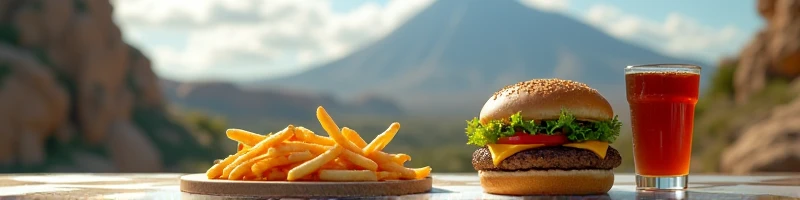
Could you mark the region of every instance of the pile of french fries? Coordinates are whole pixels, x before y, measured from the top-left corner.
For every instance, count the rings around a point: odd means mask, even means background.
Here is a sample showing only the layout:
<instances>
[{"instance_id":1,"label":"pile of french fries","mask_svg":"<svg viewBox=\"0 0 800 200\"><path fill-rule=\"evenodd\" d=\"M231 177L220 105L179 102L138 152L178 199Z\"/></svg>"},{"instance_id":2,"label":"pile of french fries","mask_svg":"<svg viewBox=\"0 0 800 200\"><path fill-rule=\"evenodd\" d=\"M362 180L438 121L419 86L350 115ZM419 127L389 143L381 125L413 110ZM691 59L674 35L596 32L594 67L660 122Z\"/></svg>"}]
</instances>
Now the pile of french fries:
<instances>
[{"instance_id":1,"label":"pile of french fries","mask_svg":"<svg viewBox=\"0 0 800 200\"><path fill-rule=\"evenodd\" d=\"M354 130L346 127L340 129L321 105L316 111L316 115L323 128L329 137L318 135L312 131L301 126L297 127L289 125L284 129L274 134L262 135L239 129L229 129L225 132L229 138L240 143L237 152L218 162L206 171L206 175L210 179L282 181L377 181L423 179L430 175L431 170L429 166L418 168L405 168L403 164L411 159L410 155L402 154L391 154L382 152L399 130L400 124L396 122L391 124L387 130L368 143Z\"/></svg>"}]
</instances>

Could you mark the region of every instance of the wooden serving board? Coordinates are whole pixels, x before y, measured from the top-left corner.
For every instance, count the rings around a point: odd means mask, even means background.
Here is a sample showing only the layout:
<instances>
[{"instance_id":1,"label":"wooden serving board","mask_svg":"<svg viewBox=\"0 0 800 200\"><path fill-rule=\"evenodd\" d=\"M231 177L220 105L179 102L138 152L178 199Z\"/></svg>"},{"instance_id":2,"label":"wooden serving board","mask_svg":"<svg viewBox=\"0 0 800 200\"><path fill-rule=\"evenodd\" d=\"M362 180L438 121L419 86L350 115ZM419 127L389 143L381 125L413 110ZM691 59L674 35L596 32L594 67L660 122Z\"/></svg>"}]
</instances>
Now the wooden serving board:
<instances>
[{"instance_id":1,"label":"wooden serving board","mask_svg":"<svg viewBox=\"0 0 800 200\"><path fill-rule=\"evenodd\" d=\"M367 182L306 182L274 181L253 181L208 179L205 174L191 174L180 177L180 191L189 193L222 196L240 196L263 197L284 197L288 198L297 197L358 197L381 196L394 196L429 192L432 188L432 179L428 177L424 179L416 180L407 180Z\"/></svg>"}]
</instances>

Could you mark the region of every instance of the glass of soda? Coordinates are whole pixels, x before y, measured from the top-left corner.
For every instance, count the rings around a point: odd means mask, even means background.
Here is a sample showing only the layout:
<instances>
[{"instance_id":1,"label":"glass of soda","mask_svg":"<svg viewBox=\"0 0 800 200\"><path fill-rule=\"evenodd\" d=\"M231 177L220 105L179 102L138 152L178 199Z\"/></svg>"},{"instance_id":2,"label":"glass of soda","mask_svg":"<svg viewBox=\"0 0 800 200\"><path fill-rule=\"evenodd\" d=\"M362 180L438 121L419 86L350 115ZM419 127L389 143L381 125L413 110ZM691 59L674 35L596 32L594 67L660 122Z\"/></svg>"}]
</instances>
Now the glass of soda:
<instances>
[{"instance_id":1,"label":"glass of soda","mask_svg":"<svg viewBox=\"0 0 800 200\"><path fill-rule=\"evenodd\" d=\"M687 188L691 156L691 151L695 105L698 101L701 66L682 64L649 64L645 65L628 66L624 69L625 75L627 99L630 107L633 142L633 149L637 189L644 190L679 190Z\"/></svg>"}]
</instances>

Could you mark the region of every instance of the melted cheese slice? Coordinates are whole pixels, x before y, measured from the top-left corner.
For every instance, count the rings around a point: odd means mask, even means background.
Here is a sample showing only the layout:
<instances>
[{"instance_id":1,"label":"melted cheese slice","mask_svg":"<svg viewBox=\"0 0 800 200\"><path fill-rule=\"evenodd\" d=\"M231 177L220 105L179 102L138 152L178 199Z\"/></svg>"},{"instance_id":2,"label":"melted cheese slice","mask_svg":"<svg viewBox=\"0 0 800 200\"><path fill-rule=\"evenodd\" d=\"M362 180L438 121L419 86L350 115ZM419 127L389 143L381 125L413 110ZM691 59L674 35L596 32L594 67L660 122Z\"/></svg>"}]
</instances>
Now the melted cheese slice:
<instances>
[{"instance_id":1,"label":"melted cheese slice","mask_svg":"<svg viewBox=\"0 0 800 200\"><path fill-rule=\"evenodd\" d=\"M529 149L537 148L545 145L542 144L526 144L522 145L508 144L487 144L488 148L492 156L493 162L495 166L499 165L501 161L514 154L521 151Z\"/></svg>"},{"instance_id":2,"label":"melted cheese slice","mask_svg":"<svg viewBox=\"0 0 800 200\"><path fill-rule=\"evenodd\" d=\"M488 144L487 146L490 152L495 166L499 165L503 160L518 152L530 149L546 146L542 144L523 144L519 145L515 144ZM607 149L609 145L607 142L595 141L584 141L586 142L562 144L563 146L581 149L585 149L593 152L598 155L602 159L604 159L606 155Z\"/></svg>"},{"instance_id":3,"label":"melted cheese slice","mask_svg":"<svg viewBox=\"0 0 800 200\"><path fill-rule=\"evenodd\" d=\"M581 149L585 149L593 152L598 155L601 159L604 159L606 155L607 150L609 146L610 145L606 142L598 141L583 141L585 142L564 144L561 146L571 147Z\"/></svg>"}]
</instances>

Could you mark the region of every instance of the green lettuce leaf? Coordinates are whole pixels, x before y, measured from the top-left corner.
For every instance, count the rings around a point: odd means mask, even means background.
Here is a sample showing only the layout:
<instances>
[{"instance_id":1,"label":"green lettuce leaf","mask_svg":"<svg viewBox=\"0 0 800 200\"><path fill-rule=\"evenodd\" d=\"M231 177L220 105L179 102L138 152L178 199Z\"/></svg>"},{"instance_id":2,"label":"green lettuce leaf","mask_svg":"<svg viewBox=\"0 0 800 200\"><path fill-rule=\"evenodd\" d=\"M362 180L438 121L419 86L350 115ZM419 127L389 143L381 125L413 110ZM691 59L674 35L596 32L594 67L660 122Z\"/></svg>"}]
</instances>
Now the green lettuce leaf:
<instances>
[{"instance_id":1,"label":"green lettuce leaf","mask_svg":"<svg viewBox=\"0 0 800 200\"><path fill-rule=\"evenodd\" d=\"M484 124L480 123L477 118L467 121L466 134L468 138L467 144L483 147L487 144L494 144L499 138L511 136L518 132L523 132L529 134L540 134L553 135L560 132L565 133L568 139L572 142L578 142L594 140L603 141L613 143L619 135L622 125L617 116L610 120L590 122L585 122L579 121L570 113L566 110L562 109L558 120L537 121L531 120L527 121L523 120L519 112L513 115L508 119L507 123L502 120L493 120Z\"/></svg>"}]
</instances>

